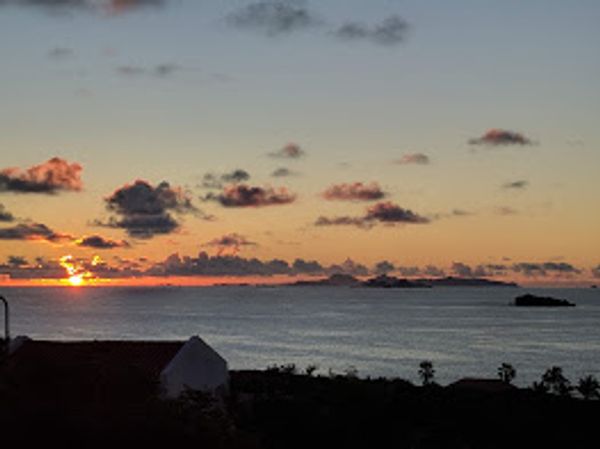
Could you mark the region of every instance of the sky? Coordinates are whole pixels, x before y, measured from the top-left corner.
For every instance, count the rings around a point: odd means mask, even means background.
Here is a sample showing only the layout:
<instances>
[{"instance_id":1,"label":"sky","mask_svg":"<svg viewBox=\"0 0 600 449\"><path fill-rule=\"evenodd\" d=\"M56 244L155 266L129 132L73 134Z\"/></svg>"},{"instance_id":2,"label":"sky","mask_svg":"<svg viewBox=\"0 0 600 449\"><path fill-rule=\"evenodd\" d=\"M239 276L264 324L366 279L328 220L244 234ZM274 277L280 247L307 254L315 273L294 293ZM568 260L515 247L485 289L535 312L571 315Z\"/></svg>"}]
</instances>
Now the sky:
<instances>
[{"instance_id":1,"label":"sky","mask_svg":"<svg viewBox=\"0 0 600 449\"><path fill-rule=\"evenodd\" d=\"M596 1L544 1L290 0L0 0L0 281L6 284L61 279L74 275L86 281L213 283L246 280L261 282L342 272L362 276L386 273L402 277L466 276L516 280L523 283L588 285L600 279L599 136L597 126L600 115L600 4Z\"/></svg>"}]
</instances>

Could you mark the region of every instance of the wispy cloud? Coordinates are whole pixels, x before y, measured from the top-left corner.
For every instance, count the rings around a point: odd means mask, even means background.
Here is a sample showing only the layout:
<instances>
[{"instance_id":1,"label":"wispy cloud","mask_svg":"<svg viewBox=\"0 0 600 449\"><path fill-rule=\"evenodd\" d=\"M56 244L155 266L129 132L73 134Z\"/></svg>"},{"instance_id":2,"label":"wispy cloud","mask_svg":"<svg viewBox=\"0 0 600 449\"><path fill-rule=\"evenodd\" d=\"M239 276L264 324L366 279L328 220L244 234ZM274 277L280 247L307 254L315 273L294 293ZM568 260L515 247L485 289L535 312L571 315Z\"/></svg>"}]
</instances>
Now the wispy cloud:
<instances>
[{"instance_id":1,"label":"wispy cloud","mask_svg":"<svg viewBox=\"0 0 600 449\"><path fill-rule=\"evenodd\" d=\"M525 180L518 180L516 181L508 182L502 185L502 188L508 190L522 190L526 189L529 185L529 182Z\"/></svg>"},{"instance_id":2,"label":"wispy cloud","mask_svg":"<svg viewBox=\"0 0 600 449\"><path fill-rule=\"evenodd\" d=\"M501 129L490 129L480 137L471 139L469 140L469 144L473 145L496 146L519 146L532 145L533 143L529 138L518 132Z\"/></svg>"},{"instance_id":3,"label":"wispy cloud","mask_svg":"<svg viewBox=\"0 0 600 449\"><path fill-rule=\"evenodd\" d=\"M430 157L423 153L410 153L402 156L396 163L400 165L426 165L430 164Z\"/></svg>"},{"instance_id":4,"label":"wispy cloud","mask_svg":"<svg viewBox=\"0 0 600 449\"><path fill-rule=\"evenodd\" d=\"M74 50L70 48L64 47L55 47L48 51L48 57L54 60L61 60L68 59L74 56Z\"/></svg>"},{"instance_id":5,"label":"wispy cloud","mask_svg":"<svg viewBox=\"0 0 600 449\"><path fill-rule=\"evenodd\" d=\"M182 71L182 67L176 64L170 63L163 63L148 67L137 65L123 65L116 67L117 74L127 77L151 76L159 78L166 78L173 75L178 71Z\"/></svg>"},{"instance_id":6,"label":"wispy cloud","mask_svg":"<svg viewBox=\"0 0 600 449\"><path fill-rule=\"evenodd\" d=\"M55 194L61 191L78 191L82 189L81 172L83 169L81 165L77 163L70 163L62 158L55 157L42 164L34 166L24 170L17 168L7 168L0 170L0 192L29 193Z\"/></svg>"},{"instance_id":7,"label":"wispy cloud","mask_svg":"<svg viewBox=\"0 0 600 449\"><path fill-rule=\"evenodd\" d=\"M255 32L270 37L276 37L286 35L312 27L320 23L319 19L306 5L304 1L284 0L266 0L252 3L236 10L229 14L226 19L228 24L236 28Z\"/></svg>"},{"instance_id":8,"label":"wispy cloud","mask_svg":"<svg viewBox=\"0 0 600 449\"><path fill-rule=\"evenodd\" d=\"M365 23L352 21L344 23L334 31L335 36L346 41L368 41L380 45L391 46L396 45L402 42L406 39L409 28L408 23L401 17L396 15L392 15L375 24L370 25Z\"/></svg>"},{"instance_id":9,"label":"wispy cloud","mask_svg":"<svg viewBox=\"0 0 600 449\"><path fill-rule=\"evenodd\" d=\"M41 241L55 243L61 243L73 240L73 237L67 234L56 232L44 224L40 223L20 223L14 226L6 228L0 228L0 240Z\"/></svg>"},{"instance_id":10,"label":"wispy cloud","mask_svg":"<svg viewBox=\"0 0 600 449\"><path fill-rule=\"evenodd\" d=\"M242 169L236 169L232 171L220 174L211 173L207 173L203 176L201 186L202 188L211 189L219 189L223 188L224 184L234 184L243 182L247 181L251 178L250 174L246 171Z\"/></svg>"},{"instance_id":11,"label":"wispy cloud","mask_svg":"<svg viewBox=\"0 0 600 449\"><path fill-rule=\"evenodd\" d=\"M430 219L420 215L408 209L403 208L388 201L386 202L381 202L367 208L365 214L361 216L344 216L330 217L320 216L314 223L315 226L355 226L364 229L370 229L377 224L383 224L389 226L403 224L425 224L430 223Z\"/></svg>"},{"instance_id":12,"label":"wispy cloud","mask_svg":"<svg viewBox=\"0 0 600 449\"><path fill-rule=\"evenodd\" d=\"M286 177L297 176L298 172L289 169L289 168L284 167L280 167L276 169L271 173L271 177L275 177L277 178Z\"/></svg>"},{"instance_id":13,"label":"wispy cloud","mask_svg":"<svg viewBox=\"0 0 600 449\"><path fill-rule=\"evenodd\" d=\"M255 247L259 245L257 243L249 240L244 236L236 233L231 233L212 240L202 245L206 247L213 247L217 249L217 254L220 256L228 253L231 254L236 255L245 247Z\"/></svg>"},{"instance_id":14,"label":"wispy cloud","mask_svg":"<svg viewBox=\"0 0 600 449\"><path fill-rule=\"evenodd\" d=\"M305 149L304 151L301 146L296 143L288 143L283 147L278 150L269 153L268 155L273 158L294 159L300 159L306 155Z\"/></svg>"},{"instance_id":15,"label":"wispy cloud","mask_svg":"<svg viewBox=\"0 0 600 449\"><path fill-rule=\"evenodd\" d=\"M374 182L367 184L360 182L356 182L352 183L345 183L333 185L326 189L322 194L323 198L332 201L370 201L379 200L385 197L386 193L381 188L378 183Z\"/></svg>"}]
</instances>

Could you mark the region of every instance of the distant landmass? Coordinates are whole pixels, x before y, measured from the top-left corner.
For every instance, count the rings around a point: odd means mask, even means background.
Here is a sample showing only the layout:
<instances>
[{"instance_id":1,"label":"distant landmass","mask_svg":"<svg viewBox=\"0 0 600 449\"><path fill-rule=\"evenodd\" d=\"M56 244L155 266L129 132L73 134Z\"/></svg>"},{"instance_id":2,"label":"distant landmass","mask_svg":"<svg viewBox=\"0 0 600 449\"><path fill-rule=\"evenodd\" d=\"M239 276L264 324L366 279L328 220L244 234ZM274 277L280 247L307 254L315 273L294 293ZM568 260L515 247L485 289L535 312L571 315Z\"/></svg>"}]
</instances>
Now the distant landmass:
<instances>
[{"instance_id":1,"label":"distant landmass","mask_svg":"<svg viewBox=\"0 0 600 449\"><path fill-rule=\"evenodd\" d=\"M560 299L549 297L538 296L530 294L525 294L515 298L515 306L536 307L573 307L576 305L564 299Z\"/></svg>"},{"instance_id":2,"label":"distant landmass","mask_svg":"<svg viewBox=\"0 0 600 449\"><path fill-rule=\"evenodd\" d=\"M344 274L334 274L327 278L314 280L304 280L284 285L291 286L314 286L337 287L356 287L379 288L427 288L443 286L444 287L518 287L518 284L511 282L506 282L481 278L459 278L455 277L435 278L408 279L385 275L381 275L362 281L350 275Z\"/></svg>"}]
</instances>

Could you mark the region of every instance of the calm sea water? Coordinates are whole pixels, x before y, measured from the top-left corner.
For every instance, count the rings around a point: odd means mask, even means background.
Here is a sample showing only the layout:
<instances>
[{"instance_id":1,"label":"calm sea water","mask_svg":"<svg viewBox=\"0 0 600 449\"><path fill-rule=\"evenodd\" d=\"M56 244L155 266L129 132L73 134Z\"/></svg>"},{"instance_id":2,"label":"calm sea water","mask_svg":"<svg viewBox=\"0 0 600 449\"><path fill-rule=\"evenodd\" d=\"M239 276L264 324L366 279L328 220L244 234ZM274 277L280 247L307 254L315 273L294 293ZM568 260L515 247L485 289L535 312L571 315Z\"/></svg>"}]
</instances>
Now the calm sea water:
<instances>
[{"instance_id":1,"label":"calm sea water","mask_svg":"<svg viewBox=\"0 0 600 449\"><path fill-rule=\"evenodd\" d=\"M433 361L438 381L444 384L465 376L494 377L501 362L510 362L517 370L517 383L527 385L539 378L544 369L558 364L573 381L585 374L600 376L600 290L586 289L445 288L402 290L336 288L228 287L204 288L11 288L0 291L9 299L12 309L12 334L41 339L72 340L115 339L184 339L197 333L223 355L233 369L263 369L269 365L294 363L302 369L311 364L318 364L320 373L341 372L355 368L360 376L401 377L417 382L418 363L425 359ZM518 308L508 305L515 296L526 291L566 298L577 303L576 308Z\"/></svg>"}]
</instances>

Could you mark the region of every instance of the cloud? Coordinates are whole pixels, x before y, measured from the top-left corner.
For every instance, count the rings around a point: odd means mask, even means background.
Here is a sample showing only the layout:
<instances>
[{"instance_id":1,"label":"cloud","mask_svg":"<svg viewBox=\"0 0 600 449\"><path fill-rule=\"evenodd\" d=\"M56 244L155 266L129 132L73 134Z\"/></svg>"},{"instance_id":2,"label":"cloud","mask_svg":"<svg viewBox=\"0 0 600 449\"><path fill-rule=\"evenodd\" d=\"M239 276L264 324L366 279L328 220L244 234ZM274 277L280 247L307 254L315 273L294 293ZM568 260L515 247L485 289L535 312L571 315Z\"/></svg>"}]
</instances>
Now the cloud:
<instances>
[{"instance_id":1,"label":"cloud","mask_svg":"<svg viewBox=\"0 0 600 449\"><path fill-rule=\"evenodd\" d=\"M272 178L273 177L289 177L298 175L298 173L289 169L284 167L281 167L276 169L271 173Z\"/></svg>"},{"instance_id":2,"label":"cloud","mask_svg":"<svg viewBox=\"0 0 600 449\"><path fill-rule=\"evenodd\" d=\"M381 188L378 183L374 182L368 184L364 184L361 182L357 182L353 183L344 183L331 186L321 194L326 199L332 201L369 201L378 200L383 198L387 195Z\"/></svg>"},{"instance_id":3,"label":"cloud","mask_svg":"<svg viewBox=\"0 0 600 449\"><path fill-rule=\"evenodd\" d=\"M224 207L232 208L247 207L260 207L290 204L296 200L296 195L290 192L284 187L277 188L267 187L249 186L245 184L232 184L224 187L223 191L218 194L209 193L203 199L206 201L216 201Z\"/></svg>"},{"instance_id":4,"label":"cloud","mask_svg":"<svg viewBox=\"0 0 600 449\"><path fill-rule=\"evenodd\" d=\"M511 207L505 206L500 206L495 209L495 213L498 215L505 216L509 216L518 215L519 211Z\"/></svg>"},{"instance_id":5,"label":"cloud","mask_svg":"<svg viewBox=\"0 0 600 449\"><path fill-rule=\"evenodd\" d=\"M179 222L173 217L173 213L180 215L191 213L200 214L182 188L178 187L171 187L169 183L163 181L155 187L145 180L137 180L132 184L128 184L118 189L111 195L105 199L106 209L114 214L107 223L97 222L97 224L114 228L124 229L130 237L148 239L161 234L170 234L179 228Z\"/></svg>"},{"instance_id":6,"label":"cloud","mask_svg":"<svg viewBox=\"0 0 600 449\"><path fill-rule=\"evenodd\" d=\"M469 139L469 144L474 145L497 146L503 146L518 145L522 146L527 145L531 145L534 143L522 134L517 132L500 129L490 129L482 136L478 138Z\"/></svg>"},{"instance_id":7,"label":"cloud","mask_svg":"<svg viewBox=\"0 0 600 449\"><path fill-rule=\"evenodd\" d=\"M592 275L596 278L600 278L600 264L597 266L592 268L591 271Z\"/></svg>"},{"instance_id":8,"label":"cloud","mask_svg":"<svg viewBox=\"0 0 600 449\"><path fill-rule=\"evenodd\" d=\"M7 210L6 209L3 204L0 204L0 222L13 222L15 219L14 215Z\"/></svg>"},{"instance_id":9,"label":"cloud","mask_svg":"<svg viewBox=\"0 0 600 449\"><path fill-rule=\"evenodd\" d=\"M386 202L380 202L366 209L365 215L357 217L347 216L341 216L330 218L321 215L314 223L315 226L342 226L349 225L356 226L363 229L371 229L375 224L380 223L387 225L406 224L423 224L430 223L430 219L426 217L419 215L408 209L405 209L388 201Z\"/></svg>"},{"instance_id":10,"label":"cloud","mask_svg":"<svg viewBox=\"0 0 600 449\"><path fill-rule=\"evenodd\" d=\"M446 274L444 270L440 268L433 265L428 265L422 270L423 274L434 277L444 277Z\"/></svg>"},{"instance_id":11,"label":"cloud","mask_svg":"<svg viewBox=\"0 0 600 449\"><path fill-rule=\"evenodd\" d=\"M167 78L183 68L177 64L167 63L162 64L159 64L152 67L146 67L134 65L126 65L118 66L116 69L117 74L128 77L136 77L146 75L148 75L160 78Z\"/></svg>"},{"instance_id":12,"label":"cloud","mask_svg":"<svg viewBox=\"0 0 600 449\"><path fill-rule=\"evenodd\" d=\"M390 262L386 260L378 262L375 266L374 265L373 272L378 275L384 274L387 274L396 270L396 268L393 263Z\"/></svg>"},{"instance_id":13,"label":"cloud","mask_svg":"<svg viewBox=\"0 0 600 449\"><path fill-rule=\"evenodd\" d=\"M401 158L395 162L400 165L426 165L430 164L430 158L426 154L420 153L412 153L408 154L404 154Z\"/></svg>"},{"instance_id":14,"label":"cloud","mask_svg":"<svg viewBox=\"0 0 600 449\"><path fill-rule=\"evenodd\" d=\"M116 15L145 7L157 7L165 4L168 0L0 0L0 7L5 5L12 6L37 7L45 10L49 12L67 12L82 11L99 12L112 15Z\"/></svg>"},{"instance_id":15,"label":"cloud","mask_svg":"<svg viewBox=\"0 0 600 449\"><path fill-rule=\"evenodd\" d=\"M55 157L42 164L31 167L23 171L17 168L7 168L0 170L0 192L31 193L55 194L61 191L79 191L82 189L81 172L83 168L79 163L71 163L61 158Z\"/></svg>"},{"instance_id":16,"label":"cloud","mask_svg":"<svg viewBox=\"0 0 600 449\"><path fill-rule=\"evenodd\" d=\"M341 25L338 29L334 31L334 35L341 39L348 41L368 41L377 44L387 46L397 45L405 40L409 29L408 23L402 18L396 15L391 15L383 20L379 23L373 25L369 25L359 22L348 22Z\"/></svg>"},{"instance_id":17,"label":"cloud","mask_svg":"<svg viewBox=\"0 0 600 449\"><path fill-rule=\"evenodd\" d=\"M44 224L38 223L21 223L14 226L6 228L0 228L0 240L10 240L33 241L43 241L53 243L61 243L61 242L73 240L73 237L67 234L57 233Z\"/></svg>"},{"instance_id":18,"label":"cloud","mask_svg":"<svg viewBox=\"0 0 600 449\"><path fill-rule=\"evenodd\" d=\"M556 275L561 276L578 274L582 271L569 263L563 262L545 262L541 263L521 262L522 263L517 263L512 266L512 270L517 273L520 273L528 277L545 277L551 275Z\"/></svg>"},{"instance_id":19,"label":"cloud","mask_svg":"<svg viewBox=\"0 0 600 449\"><path fill-rule=\"evenodd\" d=\"M294 274L318 275L322 275L325 270L322 265L318 262L313 260L312 261L308 261L301 259L296 259L293 263L291 267Z\"/></svg>"},{"instance_id":20,"label":"cloud","mask_svg":"<svg viewBox=\"0 0 600 449\"><path fill-rule=\"evenodd\" d=\"M363 229L370 229L373 225L372 223L368 222L362 217L340 216L335 217L331 217L319 216L313 225L320 227L331 226L356 226Z\"/></svg>"},{"instance_id":21,"label":"cloud","mask_svg":"<svg viewBox=\"0 0 600 449\"><path fill-rule=\"evenodd\" d=\"M236 255L240 252L243 247L253 247L258 246L258 244L249 240L245 236L235 233L231 233L212 240L202 245L206 247L214 247L218 250L217 254L220 256L229 253Z\"/></svg>"},{"instance_id":22,"label":"cloud","mask_svg":"<svg viewBox=\"0 0 600 449\"><path fill-rule=\"evenodd\" d=\"M298 144L294 143L289 143L280 149L276 151L269 153L269 156L274 158L297 159L304 157L306 153Z\"/></svg>"},{"instance_id":23,"label":"cloud","mask_svg":"<svg viewBox=\"0 0 600 449\"><path fill-rule=\"evenodd\" d=\"M28 261L23 257L22 256L18 256L10 255L7 259L7 264L14 267L19 267L23 266L28 265Z\"/></svg>"},{"instance_id":24,"label":"cloud","mask_svg":"<svg viewBox=\"0 0 600 449\"><path fill-rule=\"evenodd\" d=\"M525 180L516 180L518 181L509 182L502 185L503 190L504 189L511 190L511 189L518 190L522 190L528 187L529 186L529 182Z\"/></svg>"},{"instance_id":25,"label":"cloud","mask_svg":"<svg viewBox=\"0 0 600 449\"><path fill-rule=\"evenodd\" d=\"M369 221L376 221L389 224L403 223L422 224L428 223L431 221L427 218L419 215L408 209L405 209L388 201L389 202L381 202L369 207L366 214L365 219Z\"/></svg>"},{"instance_id":26,"label":"cloud","mask_svg":"<svg viewBox=\"0 0 600 449\"><path fill-rule=\"evenodd\" d=\"M103 237L99 235L93 235L84 237L75 241L76 245L83 247L98 249L108 249L125 248L129 248L130 244L126 241L123 240L119 241L113 240Z\"/></svg>"},{"instance_id":27,"label":"cloud","mask_svg":"<svg viewBox=\"0 0 600 449\"><path fill-rule=\"evenodd\" d=\"M318 24L321 21L306 7L302 1L284 0L266 0L252 3L238 9L227 16L227 23L232 26L239 29L253 31L269 37L274 37L286 35L312 27Z\"/></svg>"},{"instance_id":28,"label":"cloud","mask_svg":"<svg viewBox=\"0 0 600 449\"><path fill-rule=\"evenodd\" d=\"M503 264L480 264L473 267L460 262L454 262L451 267L451 271L457 276L465 278L478 278L498 276L505 276L510 269L511 268Z\"/></svg>"},{"instance_id":29,"label":"cloud","mask_svg":"<svg viewBox=\"0 0 600 449\"><path fill-rule=\"evenodd\" d=\"M248 180L251 178L250 174L246 171L242 169L236 169L230 172L221 174L210 173L206 173L203 177L201 187L209 189L219 189L223 188L223 185L229 183L240 183Z\"/></svg>"},{"instance_id":30,"label":"cloud","mask_svg":"<svg viewBox=\"0 0 600 449\"><path fill-rule=\"evenodd\" d=\"M54 47L48 52L48 56L52 59L57 60L62 60L70 58L74 56L74 52L73 49L64 47Z\"/></svg>"}]
</instances>

